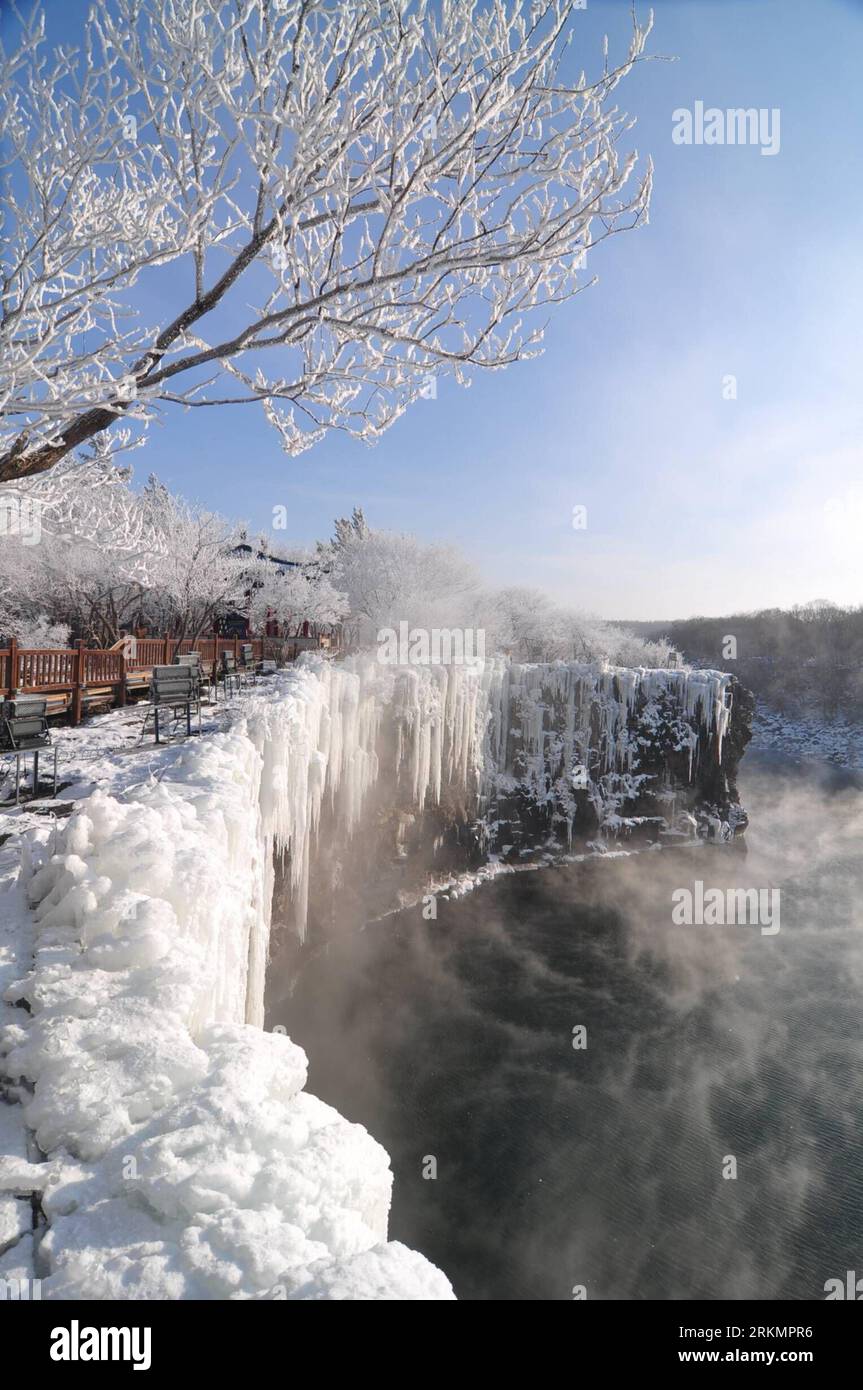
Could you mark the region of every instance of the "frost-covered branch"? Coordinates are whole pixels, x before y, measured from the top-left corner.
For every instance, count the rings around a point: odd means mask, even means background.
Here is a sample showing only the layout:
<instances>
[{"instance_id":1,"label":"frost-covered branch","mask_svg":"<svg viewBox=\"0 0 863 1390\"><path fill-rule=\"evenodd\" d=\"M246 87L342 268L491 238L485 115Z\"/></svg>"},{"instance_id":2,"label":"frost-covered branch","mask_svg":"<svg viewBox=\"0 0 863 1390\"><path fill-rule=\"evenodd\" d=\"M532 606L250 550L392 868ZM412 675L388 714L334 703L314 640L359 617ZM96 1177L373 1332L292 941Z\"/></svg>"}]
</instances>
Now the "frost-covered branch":
<instances>
[{"instance_id":1,"label":"frost-covered branch","mask_svg":"<svg viewBox=\"0 0 863 1390\"><path fill-rule=\"evenodd\" d=\"M467 383L471 368L504 366L540 351L543 311L583 287L586 256L598 241L645 218L651 167L633 182L636 154L619 150L630 123L613 103L616 86L643 53L650 23L634 23L630 46L616 67L605 61L592 79L574 69L569 44L579 33L574 0L174 0L103 0L87 21L81 49L46 51L42 19L22 20L18 51L0 51L0 80L7 98L0 117L4 214L0 298L0 482L40 474L123 418L139 431L168 403L260 402L288 453L297 454L335 427L372 442L439 374ZM157 322L153 305L174 306Z\"/></svg>"}]
</instances>

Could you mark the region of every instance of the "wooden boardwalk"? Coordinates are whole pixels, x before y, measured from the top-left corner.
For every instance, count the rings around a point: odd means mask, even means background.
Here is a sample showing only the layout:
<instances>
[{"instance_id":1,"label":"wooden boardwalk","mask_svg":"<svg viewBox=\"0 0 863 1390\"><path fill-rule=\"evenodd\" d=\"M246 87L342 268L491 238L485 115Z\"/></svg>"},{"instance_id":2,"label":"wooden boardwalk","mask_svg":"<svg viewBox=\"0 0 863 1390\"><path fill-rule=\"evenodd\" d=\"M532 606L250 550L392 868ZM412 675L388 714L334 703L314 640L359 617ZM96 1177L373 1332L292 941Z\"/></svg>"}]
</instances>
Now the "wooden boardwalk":
<instances>
[{"instance_id":1,"label":"wooden boardwalk","mask_svg":"<svg viewBox=\"0 0 863 1390\"><path fill-rule=\"evenodd\" d=\"M41 694L47 698L49 717L68 714L73 724L79 724L84 714L102 708L126 705L129 699L149 692L152 666L171 664L177 654L199 651L202 669L216 675L223 651L233 655L239 666L241 646L251 644L254 660L275 659L280 666L294 660L301 650L318 649L320 643L314 638L209 638L195 640L163 638L127 639L110 649L93 649L80 642L73 648L35 649L19 647L14 638L8 648L0 649L0 698L20 694Z\"/></svg>"}]
</instances>

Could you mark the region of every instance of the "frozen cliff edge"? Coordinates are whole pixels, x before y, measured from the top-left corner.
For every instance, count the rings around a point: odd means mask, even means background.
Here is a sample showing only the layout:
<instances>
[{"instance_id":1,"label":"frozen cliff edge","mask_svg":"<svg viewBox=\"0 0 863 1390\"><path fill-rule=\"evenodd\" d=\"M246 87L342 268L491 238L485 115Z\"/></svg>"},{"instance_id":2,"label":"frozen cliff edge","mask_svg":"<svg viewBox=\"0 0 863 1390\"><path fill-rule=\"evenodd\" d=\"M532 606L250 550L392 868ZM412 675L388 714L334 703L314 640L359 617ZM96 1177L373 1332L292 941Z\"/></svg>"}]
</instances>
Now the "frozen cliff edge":
<instances>
[{"instance_id":1,"label":"frozen cliff edge","mask_svg":"<svg viewBox=\"0 0 863 1390\"><path fill-rule=\"evenodd\" d=\"M754 699L733 676L715 670L627 668L561 662L547 665L495 666L488 679L488 723L479 789L484 818L497 844L506 839L514 851L527 841L543 836L567 847L592 835L601 843L639 830L669 841L680 836L729 841L747 824L736 789L736 770L751 733Z\"/></svg>"},{"instance_id":2,"label":"frozen cliff edge","mask_svg":"<svg viewBox=\"0 0 863 1390\"><path fill-rule=\"evenodd\" d=\"M26 1005L2 1031L0 1070L19 1101L45 1161L0 1160L0 1190L39 1193L48 1225L0 1257L0 1277L39 1277L43 1299L452 1299L446 1277L419 1254L386 1239L392 1180L387 1153L363 1129L304 1091L307 1058L286 1036L261 1031L274 850L290 845L298 884L323 793L338 798L349 827L374 769L374 702L361 700L357 677L327 667L280 678L269 693L245 698L229 731L155 752L128 765L128 775L81 801L65 826L26 833L17 892L25 891L35 918L33 969L5 991L6 1002Z\"/></svg>"},{"instance_id":3,"label":"frozen cliff edge","mask_svg":"<svg viewBox=\"0 0 863 1390\"><path fill-rule=\"evenodd\" d=\"M644 820L675 834L676 799L696 808L718 839L741 827L732 775L748 735L745 694L722 672L628 670L584 665L387 668L365 655L335 665L317 658L234 702L229 728L183 744L112 759L112 774L58 827L27 832L14 897L29 900L34 954L4 991L9 1021L0 1033L0 1073L19 1101L44 1160L0 1162L0 1192L38 1192L49 1225L0 1256L0 1279L28 1259L46 1298L445 1299L454 1296L444 1275L420 1255L386 1239L392 1177L386 1152L361 1128L305 1092L306 1056L284 1036L262 1031L276 858L290 890L293 927L305 934L312 858L321 844L349 845L357 827L397 805L401 824L450 799L489 851L548 835L565 845L576 835L619 836Z\"/></svg>"}]
</instances>

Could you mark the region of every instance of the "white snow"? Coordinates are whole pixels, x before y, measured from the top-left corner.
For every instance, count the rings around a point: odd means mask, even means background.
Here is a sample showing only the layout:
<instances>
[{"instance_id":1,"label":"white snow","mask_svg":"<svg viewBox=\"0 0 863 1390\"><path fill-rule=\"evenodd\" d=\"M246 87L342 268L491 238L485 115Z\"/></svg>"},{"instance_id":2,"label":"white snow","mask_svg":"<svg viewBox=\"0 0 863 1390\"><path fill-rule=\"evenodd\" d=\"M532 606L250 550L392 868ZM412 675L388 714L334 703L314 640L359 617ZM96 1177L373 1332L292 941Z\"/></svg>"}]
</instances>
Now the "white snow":
<instances>
[{"instance_id":1,"label":"white snow","mask_svg":"<svg viewBox=\"0 0 863 1390\"><path fill-rule=\"evenodd\" d=\"M863 729L860 724L841 718L831 720L821 717L792 716L758 703L753 724L753 737L751 747L753 751L776 751L794 758L824 760L849 769L863 769Z\"/></svg>"},{"instance_id":2,"label":"white snow","mask_svg":"<svg viewBox=\"0 0 863 1390\"><path fill-rule=\"evenodd\" d=\"M29 1279L33 1277L31 1241L32 1213L29 1198L22 1195L17 1180L10 1178L13 1172L19 1177L28 1172L28 1135L21 1107L13 1102L17 1099L17 1091L7 1083L0 1067L0 1154L7 1157L0 1160L0 1279ZM20 970L20 961L30 955L32 930L19 878L19 858L15 845L6 844L0 847L0 1030L18 1021L22 1012L4 997ZM4 1181L4 1168L10 1175L9 1181Z\"/></svg>"},{"instance_id":3,"label":"white snow","mask_svg":"<svg viewBox=\"0 0 863 1390\"><path fill-rule=\"evenodd\" d=\"M225 730L171 748L97 757L99 787L79 801L65 825L21 817L21 873L9 887L10 900L25 888L32 907L33 964L18 950L18 981L6 976L0 1057L22 1103L3 1114L26 1118L47 1161L33 1169L18 1152L0 1165L5 1187L22 1194L40 1187L49 1225L38 1250L43 1298L452 1298L447 1279L421 1256L386 1240L392 1178L387 1154L364 1130L305 1092L306 1058L286 1036L261 1031L274 847L292 847L292 869L301 891L322 796L330 795L350 830L374 774L377 711L355 673L318 662L234 703ZM24 1258L21 1240L10 1245L7 1260ZM33 1013L9 1005L26 998Z\"/></svg>"}]
</instances>

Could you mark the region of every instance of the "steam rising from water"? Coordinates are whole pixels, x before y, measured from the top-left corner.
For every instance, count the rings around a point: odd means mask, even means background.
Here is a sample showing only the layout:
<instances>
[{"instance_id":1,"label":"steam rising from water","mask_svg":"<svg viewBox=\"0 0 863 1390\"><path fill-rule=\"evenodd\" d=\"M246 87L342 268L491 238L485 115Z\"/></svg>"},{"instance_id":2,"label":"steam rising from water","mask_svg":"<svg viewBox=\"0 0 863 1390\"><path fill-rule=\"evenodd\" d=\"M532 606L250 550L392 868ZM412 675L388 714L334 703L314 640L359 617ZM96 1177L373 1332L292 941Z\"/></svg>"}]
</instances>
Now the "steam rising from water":
<instances>
[{"instance_id":1,"label":"steam rising from water","mask_svg":"<svg viewBox=\"0 0 863 1390\"><path fill-rule=\"evenodd\" d=\"M448 1271L461 1298L567 1298L580 1283L592 1298L824 1298L824 1281L859 1267L863 1252L863 1188L861 1184L863 927L860 792L772 766L744 766L743 795L751 820L745 855L720 847L653 853L501 879L456 902L440 902L437 922L414 911L336 941L306 966L291 1002L278 1003L279 981L272 981L271 1022L283 1022L312 1058L310 1088L379 1137L392 1155L396 1178L391 1235L418 1247ZM771 938L752 926L672 926L671 893L698 878L715 887L780 888L783 928ZM587 1026L587 1050L572 1049L572 1028ZM421 1177L427 1156L437 1158L437 1179ZM723 1162L736 1158L737 1180L722 1179Z\"/></svg>"}]
</instances>

